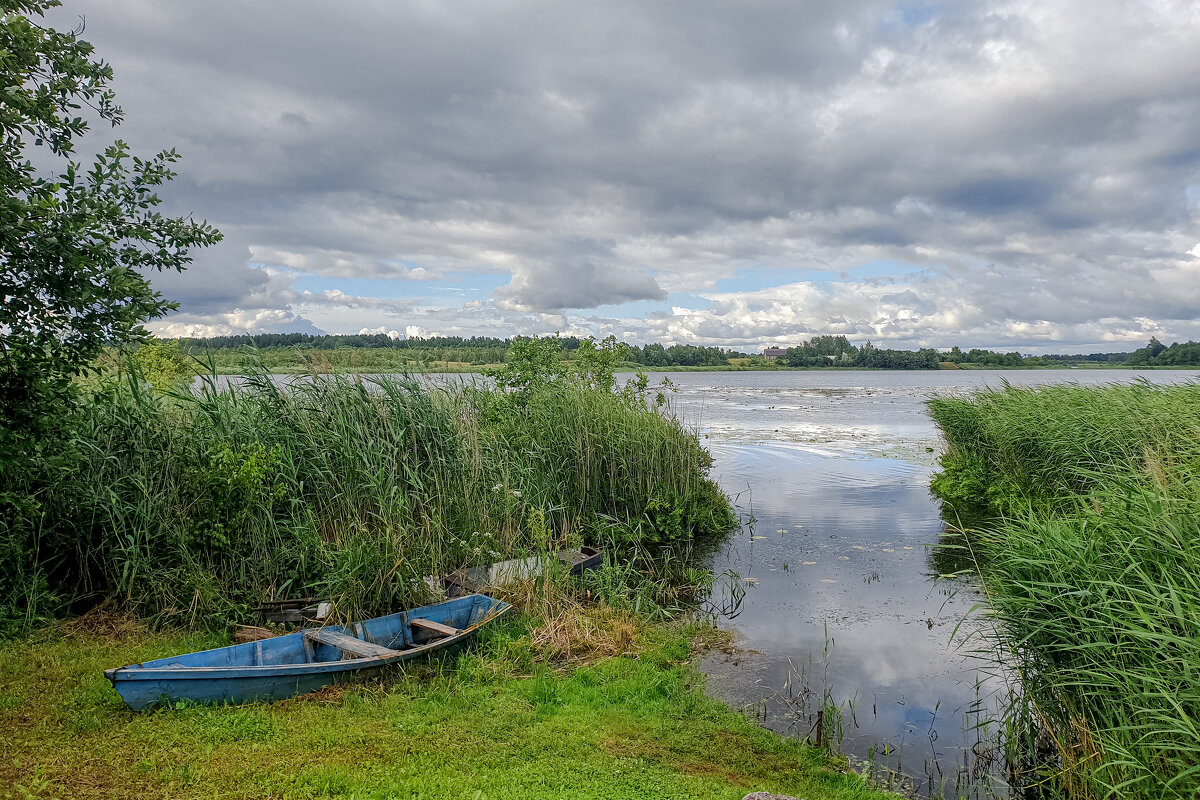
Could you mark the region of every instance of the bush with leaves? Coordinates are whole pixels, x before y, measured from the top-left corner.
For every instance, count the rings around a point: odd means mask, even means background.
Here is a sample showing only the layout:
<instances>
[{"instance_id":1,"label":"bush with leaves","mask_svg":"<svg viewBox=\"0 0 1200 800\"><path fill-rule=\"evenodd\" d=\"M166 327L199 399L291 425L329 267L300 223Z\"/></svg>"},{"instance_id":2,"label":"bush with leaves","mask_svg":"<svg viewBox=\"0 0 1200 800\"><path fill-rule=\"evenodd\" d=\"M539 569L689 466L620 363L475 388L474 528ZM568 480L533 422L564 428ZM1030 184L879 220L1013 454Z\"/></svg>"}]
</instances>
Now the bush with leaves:
<instances>
[{"instance_id":1,"label":"bush with leaves","mask_svg":"<svg viewBox=\"0 0 1200 800\"><path fill-rule=\"evenodd\" d=\"M0 78L5 88L0 110L0 184L3 212L0 216L0 454L0 470L20 468L20 461L42 448L70 400L72 378L83 372L104 347L144 337L143 323L176 307L152 289L145 275L156 271L184 269L190 261L189 250L218 242L221 235L204 221L162 215L155 189L176 176L170 167L179 157L172 149L145 159L132 155L124 141L115 141L88 167L72 159L75 142L89 130L88 113L114 126L123 119L111 87L113 68L94 57L93 46L79 37L83 30L58 31L41 24L46 11L61 4L56 0L0 0ZM30 147L47 150L64 163L58 175L40 175L30 158Z\"/></svg>"}]
</instances>

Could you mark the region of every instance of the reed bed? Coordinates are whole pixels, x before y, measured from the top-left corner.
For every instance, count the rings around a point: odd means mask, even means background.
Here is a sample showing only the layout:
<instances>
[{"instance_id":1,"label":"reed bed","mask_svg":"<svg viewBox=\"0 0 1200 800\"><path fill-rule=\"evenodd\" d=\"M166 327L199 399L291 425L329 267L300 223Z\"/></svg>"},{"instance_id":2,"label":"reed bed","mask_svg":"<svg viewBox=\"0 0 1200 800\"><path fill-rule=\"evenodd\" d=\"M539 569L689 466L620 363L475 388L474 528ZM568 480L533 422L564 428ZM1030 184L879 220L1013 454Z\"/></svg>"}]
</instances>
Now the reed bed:
<instances>
[{"instance_id":1,"label":"reed bed","mask_svg":"<svg viewBox=\"0 0 1200 800\"><path fill-rule=\"evenodd\" d=\"M510 393L482 386L435 387L411 375L361 379L333 376L277 384L261 370L231 384L209 376L192 390L154 391L136 375L102 383L62 424L61 437L0 486L0 556L9 567L0 576L0 621L11 632L108 597L156 622L221 626L245 617L253 605L268 597L317 596L333 598L342 616L374 615L429 598L423 575L586 543L642 547L725 531L735 522L728 500L706 476L711 460L691 431L637 397L596 390L570 380L544 385L515 402Z\"/></svg>"},{"instance_id":2,"label":"reed bed","mask_svg":"<svg viewBox=\"0 0 1200 800\"><path fill-rule=\"evenodd\" d=\"M1097 388L1059 386L1030 389L1010 387L964 399L935 399L929 406L949 445L933 488L956 513L986 519L965 539L999 622L999 645L1021 677L1022 690L1009 714L1011 745L1031 745L1009 756L1032 770L1023 779L1074 797L1196 797L1200 789L1200 385L1155 386L1141 383Z\"/></svg>"}]
</instances>

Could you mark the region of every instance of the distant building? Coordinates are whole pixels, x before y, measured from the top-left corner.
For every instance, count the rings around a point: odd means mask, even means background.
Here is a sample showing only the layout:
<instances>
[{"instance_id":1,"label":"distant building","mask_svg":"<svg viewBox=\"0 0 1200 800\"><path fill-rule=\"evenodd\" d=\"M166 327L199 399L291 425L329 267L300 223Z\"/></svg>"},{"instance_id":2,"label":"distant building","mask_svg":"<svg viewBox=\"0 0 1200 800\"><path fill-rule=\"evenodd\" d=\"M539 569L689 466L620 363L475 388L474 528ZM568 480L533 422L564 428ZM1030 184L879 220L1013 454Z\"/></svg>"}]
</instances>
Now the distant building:
<instances>
[{"instance_id":1,"label":"distant building","mask_svg":"<svg viewBox=\"0 0 1200 800\"><path fill-rule=\"evenodd\" d=\"M786 349L775 347L769 347L764 349L762 354L765 360L774 360L786 354Z\"/></svg>"}]
</instances>

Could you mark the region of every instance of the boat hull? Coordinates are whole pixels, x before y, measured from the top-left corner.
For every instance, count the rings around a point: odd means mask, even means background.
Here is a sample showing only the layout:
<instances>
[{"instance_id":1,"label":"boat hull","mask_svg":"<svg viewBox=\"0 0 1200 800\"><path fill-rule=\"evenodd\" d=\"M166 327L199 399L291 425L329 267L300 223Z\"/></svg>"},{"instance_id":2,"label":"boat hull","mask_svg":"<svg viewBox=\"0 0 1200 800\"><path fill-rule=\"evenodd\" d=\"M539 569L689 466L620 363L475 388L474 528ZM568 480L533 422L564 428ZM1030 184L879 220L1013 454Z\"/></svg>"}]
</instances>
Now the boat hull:
<instances>
[{"instance_id":1,"label":"boat hull","mask_svg":"<svg viewBox=\"0 0 1200 800\"><path fill-rule=\"evenodd\" d=\"M477 594L348 625L305 630L279 637L129 665L105 673L126 704L134 710L183 701L206 703L238 703L280 700L367 676L389 666L436 653L454 652L467 644L482 626L511 610L509 604ZM319 633L329 633L348 647L373 654L357 657L321 640Z\"/></svg>"},{"instance_id":2,"label":"boat hull","mask_svg":"<svg viewBox=\"0 0 1200 800\"><path fill-rule=\"evenodd\" d=\"M569 573L574 576L580 576L587 572L597 569L603 564L603 553L596 548L584 546L573 550L563 551L560 556L569 566Z\"/></svg>"}]
</instances>

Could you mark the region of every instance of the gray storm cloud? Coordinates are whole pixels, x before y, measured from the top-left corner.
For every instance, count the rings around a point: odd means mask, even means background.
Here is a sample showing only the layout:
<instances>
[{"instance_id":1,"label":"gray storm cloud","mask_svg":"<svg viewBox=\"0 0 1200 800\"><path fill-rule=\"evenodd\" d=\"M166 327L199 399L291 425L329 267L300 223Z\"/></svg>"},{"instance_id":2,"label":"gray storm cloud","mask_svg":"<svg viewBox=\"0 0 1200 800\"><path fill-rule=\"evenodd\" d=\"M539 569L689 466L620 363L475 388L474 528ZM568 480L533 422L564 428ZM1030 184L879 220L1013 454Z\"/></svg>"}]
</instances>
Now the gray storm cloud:
<instances>
[{"instance_id":1,"label":"gray storm cloud","mask_svg":"<svg viewBox=\"0 0 1200 800\"><path fill-rule=\"evenodd\" d=\"M1200 146L1200 2L1179 0L1147 4L1111 2L770 2L749 6L710 2L369 4L332 7L312 0L252 3L97 0L69 4L55 21L61 28L85 14L88 37L112 64L128 122L118 131L141 152L175 145L183 155L180 180L163 193L170 209L206 217L228 236L187 273L157 284L183 305L176 325L308 325L346 332L366 327L507 335L559 318L578 331L746 346L820 332L852 332L897 343L1066 345L1135 340L1151 332L1200 338ZM300 290L250 264L267 264L328 278L374 278L434 285L446 273L509 276L482 304L360 302ZM600 318L585 310L632 301L662 302L674 292L707 298L660 317ZM912 275L883 269L812 282L805 272L851 270L877 261L911 266ZM738 291L738 275L773 275L774 289Z\"/></svg>"}]
</instances>

